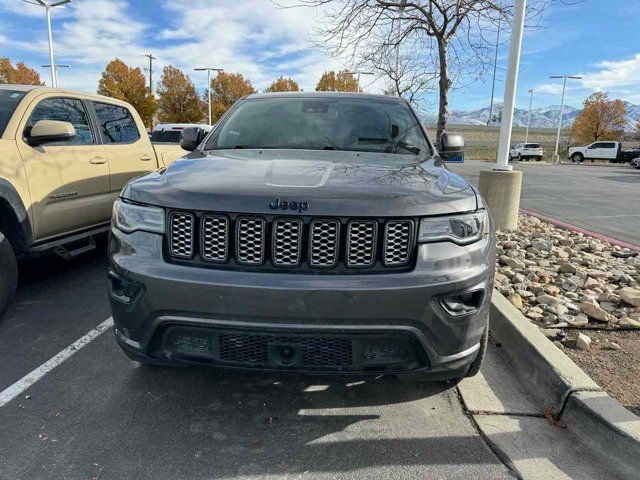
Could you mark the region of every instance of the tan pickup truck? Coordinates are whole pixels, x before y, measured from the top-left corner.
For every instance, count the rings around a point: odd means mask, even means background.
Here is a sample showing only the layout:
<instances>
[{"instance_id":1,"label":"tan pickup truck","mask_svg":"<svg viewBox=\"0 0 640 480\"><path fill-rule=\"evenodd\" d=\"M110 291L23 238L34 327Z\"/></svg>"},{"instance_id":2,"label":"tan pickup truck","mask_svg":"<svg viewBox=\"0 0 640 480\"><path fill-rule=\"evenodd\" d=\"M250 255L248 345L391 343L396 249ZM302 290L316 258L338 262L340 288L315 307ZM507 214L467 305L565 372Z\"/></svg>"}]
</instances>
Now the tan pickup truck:
<instances>
[{"instance_id":1,"label":"tan pickup truck","mask_svg":"<svg viewBox=\"0 0 640 480\"><path fill-rule=\"evenodd\" d=\"M69 259L95 247L93 235L108 231L113 202L130 179L157 169L187 153L177 145L163 145L156 151L137 112L127 103L106 97L47 87L0 85L0 317L11 300L17 283L17 258L53 251Z\"/></svg>"}]
</instances>

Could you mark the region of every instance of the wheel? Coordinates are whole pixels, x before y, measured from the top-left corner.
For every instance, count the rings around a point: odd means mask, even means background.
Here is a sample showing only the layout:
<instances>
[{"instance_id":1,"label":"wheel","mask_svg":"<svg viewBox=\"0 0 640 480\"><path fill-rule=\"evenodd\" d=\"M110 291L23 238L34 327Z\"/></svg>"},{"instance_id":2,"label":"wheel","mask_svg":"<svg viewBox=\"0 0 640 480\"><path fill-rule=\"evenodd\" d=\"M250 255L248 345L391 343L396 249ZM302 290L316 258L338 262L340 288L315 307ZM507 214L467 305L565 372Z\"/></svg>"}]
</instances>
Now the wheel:
<instances>
[{"instance_id":1,"label":"wheel","mask_svg":"<svg viewBox=\"0 0 640 480\"><path fill-rule=\"evenodd\" d=\"M484 331L480 341L480 348L478 352L477 357L471 365L468 372L467 371L466 377L471 377L476 375L480 370L488 348L489 327L488 322Z\"/></svg>"},{"instance_id":2,"label":"wheel","mask_svg":"<svg viewBox=\"0 0 640 480\"><path fill-rule=\"evenodd\" d=\"M16 257L12 246L6 237L0 231L0 318L12 300L16 289L18 276L17 263Z\"/></svg>"},{"instance_id":3,"label":"wheel","mask_svg":"<svg viewBox=\"0 0 640 480\"><path fill-rule=\"evenodd\" d=\"M542 157L536 157L536 161L538 162L542 160Z\"/></svg>"},{"instance_id":4,"label":"wheel","mask_svg":"<svg viewBox=\"0 0 640 480\"><path fill-rule=\"evenodd\" d=\"M518 162L522 161L522 159L521 154L518 154L517 158Z\"/></svg>"},{"instance_id":5,"label":"wheel","mask_svg":"<svg viewBox=\"0 0 640 480\"><path fill-rule=\"evenodd\" d=\"M571 157L572 162L575 163L582 163L584 160L584 156L580 153L574 153Z\"/></svg>"}]
</instances>

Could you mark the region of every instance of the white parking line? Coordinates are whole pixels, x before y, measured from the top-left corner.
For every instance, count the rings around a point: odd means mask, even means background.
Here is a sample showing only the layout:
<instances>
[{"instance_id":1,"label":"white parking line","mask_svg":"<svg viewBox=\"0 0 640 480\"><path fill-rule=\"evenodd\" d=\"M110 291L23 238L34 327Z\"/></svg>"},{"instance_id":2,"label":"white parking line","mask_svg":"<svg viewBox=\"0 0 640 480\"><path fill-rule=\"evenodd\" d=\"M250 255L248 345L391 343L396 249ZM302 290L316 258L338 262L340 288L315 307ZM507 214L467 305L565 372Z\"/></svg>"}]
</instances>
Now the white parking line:
<instances>
[{"instance_id":1,"label":"white parking line","mask_svg":"<svg viewBox=\"0 0 640 480\"><path fill-rule=\"evenodd\" d=\"M113 318L109 317L82 337L58 353L46 362L32 371L0 393L0 407L4 406L33 385L48 373L68 359L77 352L99 336L113 326Z\"/></svg>"}]
</instances>

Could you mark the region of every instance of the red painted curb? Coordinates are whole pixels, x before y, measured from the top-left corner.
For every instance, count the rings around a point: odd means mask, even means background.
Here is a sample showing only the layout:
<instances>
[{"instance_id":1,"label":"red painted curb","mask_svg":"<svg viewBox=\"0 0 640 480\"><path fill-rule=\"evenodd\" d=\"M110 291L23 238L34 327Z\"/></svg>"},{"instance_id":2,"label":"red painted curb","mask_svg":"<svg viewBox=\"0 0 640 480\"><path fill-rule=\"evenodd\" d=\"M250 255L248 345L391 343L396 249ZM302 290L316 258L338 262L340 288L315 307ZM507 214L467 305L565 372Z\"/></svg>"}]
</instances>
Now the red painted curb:
<instances>
[{"instance_id":1,"label":"red painted curb","mask_svg":"<svg viewBox=\"0 0 640 480\"><path fill-rule=\"evenodd\" d=\"M620 240L615 239L599 233L593 232L571 224L531 211L520 208L520 212L534 217L559 227L563 228L606 241L612 244L635 251L640 252L640 247Z\"/></svg>"}]
</instances>

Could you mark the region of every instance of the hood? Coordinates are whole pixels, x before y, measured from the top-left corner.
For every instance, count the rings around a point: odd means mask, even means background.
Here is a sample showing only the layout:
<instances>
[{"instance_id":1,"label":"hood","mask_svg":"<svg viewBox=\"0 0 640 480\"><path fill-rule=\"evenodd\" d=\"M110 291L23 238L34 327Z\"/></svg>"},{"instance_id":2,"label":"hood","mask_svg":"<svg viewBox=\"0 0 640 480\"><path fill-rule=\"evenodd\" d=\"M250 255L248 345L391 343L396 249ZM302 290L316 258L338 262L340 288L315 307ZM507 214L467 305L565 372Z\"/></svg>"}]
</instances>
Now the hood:
<instances>
[{"instance_id":1,"label":"hood","mask_svg":"<svg viewBox=\"0 0 640 480\"><path fill-rule=\"evenodd\" d=\"M274 213L281 202L295 202L296 209L302 203L306 204L306 215L349 216L407 216L436 215L476 210L477 206L475 193L468 183L432 159L417 164L414 156L406 155L356 152L297 150L226 150L195 153L177 161L167 168L132 181L123 189L122 197L135 202L179 209L262 214Z\"/></svg>"}]
</instances>

